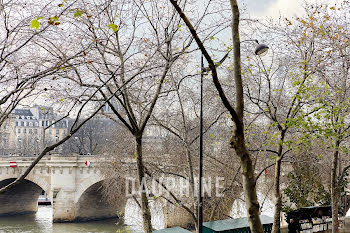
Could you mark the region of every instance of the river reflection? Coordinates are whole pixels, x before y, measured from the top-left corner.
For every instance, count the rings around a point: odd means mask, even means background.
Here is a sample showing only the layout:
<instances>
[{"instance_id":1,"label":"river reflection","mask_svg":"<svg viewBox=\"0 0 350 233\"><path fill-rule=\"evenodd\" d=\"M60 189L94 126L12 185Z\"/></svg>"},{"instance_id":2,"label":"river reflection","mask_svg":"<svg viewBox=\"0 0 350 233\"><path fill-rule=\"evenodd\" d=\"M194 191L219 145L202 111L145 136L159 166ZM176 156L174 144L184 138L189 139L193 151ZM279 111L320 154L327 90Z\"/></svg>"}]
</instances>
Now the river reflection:
<instances>
[{"instance_id":1,"label":"river reflection","mask_svg":"<svg viewBox=\"0 0 350 233\"><path fill-rule=\"evenodd\" d=\"M39 206L38 212L34 214L24 215L5 217L0 217L0 233L80 233L97 232L101 233L118 232L129 232L127 227L120 221L113 219L106 220L81 223L52 223L52 210L51 206Z\"/></svg>"}]
</instances>

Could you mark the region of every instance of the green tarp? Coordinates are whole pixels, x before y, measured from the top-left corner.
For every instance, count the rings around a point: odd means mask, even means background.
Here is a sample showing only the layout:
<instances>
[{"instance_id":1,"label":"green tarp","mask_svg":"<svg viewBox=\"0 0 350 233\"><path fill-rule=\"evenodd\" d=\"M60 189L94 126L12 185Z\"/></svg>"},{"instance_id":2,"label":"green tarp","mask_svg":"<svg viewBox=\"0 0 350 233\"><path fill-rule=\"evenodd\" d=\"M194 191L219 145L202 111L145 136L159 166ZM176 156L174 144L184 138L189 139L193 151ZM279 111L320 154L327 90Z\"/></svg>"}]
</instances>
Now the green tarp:
<instances>
[{"instance_id":1,"label":"green tarp","mask_svg":"<svg viewBox=\"0 0 350 233\"><path fill-rule=\"evenodd\" d=\"M241 229L248 228L244 230L249 230L248 218L246 217L244 218L239 218L222 220L207 222L203 223L204 228L207 228L205 232L222 232L227 231L232 232L236 232L236 230ZM264 230L266 233L268 229L272 226L273 222L273 218L269 217L270 216L261 215L260 217L261 221L264 226Z\"/></svg>"},{"instance_id":2,"label":"green tarp","mask_svg":"<svg viewBox=\"0 0 350 233\"><path fill-rule=\"evenodd\" d=\"M191 232L180 227L176 227L174 228L168 228L160 230L154 231L152 232L155 233L191 233Z\"/></svg>"}]
</instances>

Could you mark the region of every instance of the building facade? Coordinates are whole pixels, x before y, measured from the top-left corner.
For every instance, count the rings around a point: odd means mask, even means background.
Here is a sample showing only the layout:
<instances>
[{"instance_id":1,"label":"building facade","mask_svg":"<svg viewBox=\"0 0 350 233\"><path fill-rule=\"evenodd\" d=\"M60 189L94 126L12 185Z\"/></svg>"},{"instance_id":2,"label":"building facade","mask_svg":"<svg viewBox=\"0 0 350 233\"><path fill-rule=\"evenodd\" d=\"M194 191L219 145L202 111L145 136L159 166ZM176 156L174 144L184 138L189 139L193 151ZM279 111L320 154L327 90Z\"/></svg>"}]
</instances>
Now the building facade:
<instances>
[{"instance_id":1,"label":"building facade","mask_svg":"<svg viewBox=\"0 0 350 233\"><path fill-rule=\"evenodd\" d=\"M60 140L67 134L68 126L68 120L65 119L58 121L59 115L55 114L52 107L34 105L33 107L20 109L16 109L4 123L0 130L0 155L8 155L12 154L31 155L40 153L44 147ZM60 148L56 148L56 152L59 152Z\"/></svg>"}]
</instances>

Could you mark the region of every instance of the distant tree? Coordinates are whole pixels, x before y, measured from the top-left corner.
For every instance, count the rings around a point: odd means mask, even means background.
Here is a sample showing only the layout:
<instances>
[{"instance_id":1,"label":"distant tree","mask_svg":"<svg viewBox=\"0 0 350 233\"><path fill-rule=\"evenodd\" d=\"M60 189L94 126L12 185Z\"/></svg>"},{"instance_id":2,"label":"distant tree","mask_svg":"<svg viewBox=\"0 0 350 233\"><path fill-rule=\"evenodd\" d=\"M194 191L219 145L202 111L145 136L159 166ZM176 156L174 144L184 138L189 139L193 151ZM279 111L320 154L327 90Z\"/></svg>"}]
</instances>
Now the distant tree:
<instances>
[{"instance_id":1,"label":"distant tree","mask_svg":"<svg viewBox=\"0 0 350 233\"><path fill-rule=\"evenodd\" d=\"M112 135L116 133L118 127L120 127L117 123L105 117L94 117L85 124L75 133L73 137L68 140L63 146L63 154L69 153L86 154L95 155L99 155L99 153L102 153L106 146L107 148ZM70 122L73 123L73 120Z\"/></svg>"}]
</instances>

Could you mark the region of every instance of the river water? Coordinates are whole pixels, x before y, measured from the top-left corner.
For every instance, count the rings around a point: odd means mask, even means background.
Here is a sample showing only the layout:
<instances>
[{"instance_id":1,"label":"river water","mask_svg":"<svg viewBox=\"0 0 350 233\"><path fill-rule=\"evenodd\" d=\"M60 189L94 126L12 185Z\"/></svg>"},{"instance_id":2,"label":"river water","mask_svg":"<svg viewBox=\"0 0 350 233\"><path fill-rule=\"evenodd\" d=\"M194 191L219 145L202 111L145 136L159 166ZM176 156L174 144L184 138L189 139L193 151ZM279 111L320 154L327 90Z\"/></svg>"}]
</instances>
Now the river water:
<instances>
[{"instance_id":1,"label":"river water","mask_svg":"<svg viewBox=\"0 0 350 233\"><path fill-rule=\"evenodd\" d=\"M120 221L113 219L106 220L81 223L52 223L52 206L39 206L37 213L33 214L4 217L0 217L0 233L85 233L94 232L105 233L130 232L128 227Z\"/></svg>"},{"instance_id":2,"label":"river water","mask_svg":"<svg viewBox=\"0 0 350 233\"><path fill-rule=\"evenodd\" d=\"M113 219L76 223L52 223L52 219L53 213L52 206L45 206L39 205L37 213L23 215L0 217L0 233L93 233L142 233L142 218L141 211L136 203L133 199L129 199L126 204L124 220ZM162 208L159 202L152 201L150 204L150 208L152 216L152 225L156 230L164 228L164 217Z\"/></svg>"}]
</instances>

